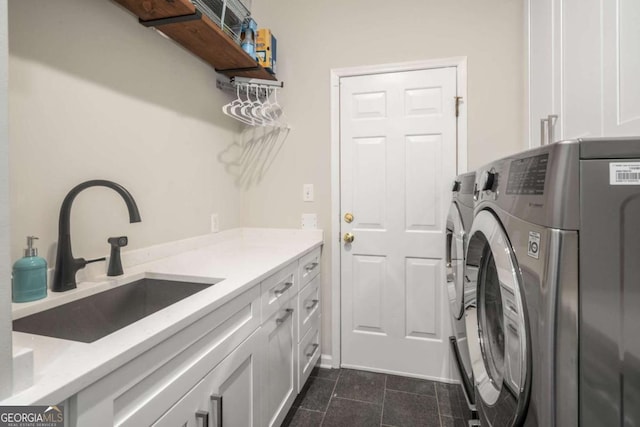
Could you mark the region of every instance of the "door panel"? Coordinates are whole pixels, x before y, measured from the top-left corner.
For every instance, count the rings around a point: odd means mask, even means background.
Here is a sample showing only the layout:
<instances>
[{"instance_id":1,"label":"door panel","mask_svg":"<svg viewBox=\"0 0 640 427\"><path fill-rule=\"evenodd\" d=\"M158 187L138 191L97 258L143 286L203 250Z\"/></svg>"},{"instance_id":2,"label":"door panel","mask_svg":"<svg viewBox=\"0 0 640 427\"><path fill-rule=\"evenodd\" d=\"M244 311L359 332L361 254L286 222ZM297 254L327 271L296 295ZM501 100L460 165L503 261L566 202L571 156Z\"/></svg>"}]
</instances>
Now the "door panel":
<instances>
[{"instance_id":1,"label":"door panel","mask_svg":"<svg viewBox=\"0 0 640 427\"><path fill-rule=\"evenodd\" d=\"M440 338L439 334L440 330L439 326L440 306L436 305L425 304L425 301L440 301L439 292L440 286L439 281L441 274L441 262L437 260L414 258L406 258L405 306L406 326L405 335L410 338L419 339Z\"/></svg>"},{"instance_id":2,"label":"door panel","mask_svg":"<svg viewBox=\"0 0 640 427\"><path fill-rule=\"evenodd\" d=\"M353 290L353 331L360 333L375 333L384 334L382 318L384 282L386 275L386 257L357 255L353 257L353 282L352 286Z\"/></svg>"},{"instance_id":3,"label":"door panel","mask_svg":"<svg viewBox=\"0 0 640 427\"><path fill-rule=\"evenodd\" d=\"M438 196L439 190L436 184L440 173L440 165L438 161L441 157L441 135L412 135L406 137L406 159L405 182L406 190L405 208L406 216L406 231L433 231L440 232L441 226L440 221L441 217L440 213L443 201Z\"/></svg>"},{"instance_id":4,"label":"door panel","mask_svg":"<svg viewBox=\"0 0 640 427\"><path fill-rule=\"evenodd\" d=\"M456 175L456 120L455 116L456 68L435 69L341 78L341 213L351 212L355 218L352 223L342 222L341 233L353 233L355 240L351 243L343 243L341 252L342 316L342 362L344 366L438 378L450 378L448 345L441 338L448 335L448 323L444 322L446 301L439 289L444 279L444 227L450 194L448 184Z\"/></svg>"},{"instance_id":5,"label":"door panel","mask_svg":"<svg viewBox=\"0 0 640 427\"><path fill-rule=\"evenodd\" d=\"M357 226L372 229L383 229L386 216L386 208L384 194L377 190L386 186L386 174L385 161L386 143L385 138L377 137L373 138L354 138L354 198L353 209L359 213L355 219Z\"/></svg>"}]
</instances>

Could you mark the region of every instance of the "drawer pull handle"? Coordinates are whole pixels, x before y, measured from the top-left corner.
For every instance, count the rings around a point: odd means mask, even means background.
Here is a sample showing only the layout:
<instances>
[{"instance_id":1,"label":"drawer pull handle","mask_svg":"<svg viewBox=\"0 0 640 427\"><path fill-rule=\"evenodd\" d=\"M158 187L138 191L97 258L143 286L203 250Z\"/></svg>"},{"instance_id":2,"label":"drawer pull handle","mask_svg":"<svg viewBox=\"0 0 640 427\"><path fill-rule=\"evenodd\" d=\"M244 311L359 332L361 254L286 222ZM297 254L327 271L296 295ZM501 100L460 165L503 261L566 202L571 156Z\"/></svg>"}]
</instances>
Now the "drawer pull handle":
<instances>
[{"instance_id":1,"label":"drawer pull handle","mask_svg":"<svg viewBox=\"0 0 640 427\"><path fill-rule=\"evenodd\" d=\"M319 301L318 299L315 299L311 300L312 304L305 307L306 309L310 311L312 310L318 305Z\"/></svg>"},{"instance_id":2,"label":"drawer pull handle","mask_svg":"<svg viewBox=\"0 0 640 427\"><path fill-rule=\"evenodd\" d=\"M284 316L276 319L276 323L278 326L282 324L293 314L294 310L290 308L287 308Z\"/></svg>"},{"instance_id":3,"label":"drawer pull handle","mask_svg":"<svg viewBox=\"0 0 640 427\"><path fill-rule=\"evenodd\" d=\"M212 412L213 416L212 417L213 427L223 427L222 420L223 420L222 416L222 412L223 408L222 403L223 396L214 394L210 397L212 405Z\"/></svg>"},{"instance_id":4,"label":"drawer pull handle","mask_svg":"<svg viewBox=\"0 0 640 427\"><path fill-rule=\"evenodd\" d=\"M319 264L318 262L313 262L308 264L304 267L307 272L309 272L315 269Z\"/></svg>"},{"instance_id":5,"label":"drawer pull handle","mask_svg":"<svg viewBox=\"0 0 640 427\"><path fill-rule=\"evenodd\" d=\"M308 358L312 358L316 352L319 347L319 344L315 343L311 345L312 349L311 351L306 353L306 355Z\"/></svg>"},{"instance_id":6,"label":"drawer pull handle","mask_svg":"<svg viewBox=\"0 0 640 427\"><path fill-rule=\"evenodd\" d=\"M279 297L280 296L286 292L287 290L293 286L293 282L286 282L283 287L279 289L274 290L274 294Z\"/></svg>"},{"instance_id":7,"label":"drawer pull handle","mask_svg":"<svg viewBox=\"0 0 640 427\"><path fill-rule=\"evenodd\" d=\"M198 421L201 420L201 424L199 424L203 427L208 427L209 423L209 413L205 411L199 410L195 412L196 424L198 424Z\"/></svg>"}]
</instances>

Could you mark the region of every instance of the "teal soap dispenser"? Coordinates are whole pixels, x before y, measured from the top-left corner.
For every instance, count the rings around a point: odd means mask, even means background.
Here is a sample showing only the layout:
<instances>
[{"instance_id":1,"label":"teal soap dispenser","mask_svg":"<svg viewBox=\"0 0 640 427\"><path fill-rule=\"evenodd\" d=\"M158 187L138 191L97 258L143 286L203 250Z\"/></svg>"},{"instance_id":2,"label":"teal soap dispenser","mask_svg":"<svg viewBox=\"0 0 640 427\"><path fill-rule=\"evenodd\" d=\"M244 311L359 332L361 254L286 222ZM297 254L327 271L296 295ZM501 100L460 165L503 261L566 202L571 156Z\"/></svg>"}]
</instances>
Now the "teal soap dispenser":
<instances>
[{"instance_id":1,"label":"teal soap dispenser","mask_svg":"<svg viewBox=\"0 0 640 427\"><path fill-rule=\"evenodd\" d=\"M46 260L38 256L37 248L33 248L33 241L39 238L33 236L27 236L27 246L24 257L15 262L13 266L12 279L12 298L13 302L28 302L44 298L47 294L47 265Z\"/></svg>"}]
</instances>

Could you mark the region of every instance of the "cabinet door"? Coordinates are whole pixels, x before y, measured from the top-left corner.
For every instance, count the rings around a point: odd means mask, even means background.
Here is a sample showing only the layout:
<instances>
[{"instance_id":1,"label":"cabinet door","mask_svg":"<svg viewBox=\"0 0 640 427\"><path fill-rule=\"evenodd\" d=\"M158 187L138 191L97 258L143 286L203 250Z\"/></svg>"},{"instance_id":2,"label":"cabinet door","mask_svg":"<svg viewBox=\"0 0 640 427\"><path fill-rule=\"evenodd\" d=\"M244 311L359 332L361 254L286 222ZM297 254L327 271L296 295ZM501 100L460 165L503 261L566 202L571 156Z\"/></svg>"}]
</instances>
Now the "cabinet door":
<instances>
[{"instance_id":1,"label":"cabinet door","mask_svg":"<svg viewBox=\"0 0 640 427\"><path fill-rule=\"evenodd\" d=\"M259 374L260 330L258 330L239 346L157 421L153 426L164 427L186 426L191 427L220 427L225 426L242 427L261 426L258 395Z\"/></svg>"},{"instance_id":2,"label":"cabinet door","mask_svg":"<svg viewBox=\"0 0 640 427\"><path fill-rule=\"evenodd\" d=\"M529 53L528 58L529 136L529 147L539 146L541 142L541 119L546 118L552 114L557 114L555 101L558 97L556 94L559 83L557 79L559 75L558 68L559 61L557 59L559 39L555 34L557 22L554 18L555 3L551 0L527 0ZM555 132L556 136L561 136L561 124L556 121Z\"/></svg>"},{"instance_id":3,"label":"cabinet door","mask_svg":"<svg viewBox=\"0 0 640 427\"><path fill-rule=\"evenodd\" d=\"M292 404L297 392L297 311L295 307L295 296L281 309L265 322L262 327L265 353L264 357L262 397L263 411L263 418L268 426L279 426L282 422Z\"/></svg>"},{"instance_id":4,"label":"cabinet door","mask_svg":"<svg viewBox=\"0 0 640 427\"><path fill-rule=\"evenodd\" d=\"M604 96L604 136L640 136L640 69L640 13L640 3L636 0L619 0L602 2L603 20L603 28Z\"/></svg>"},{"instance_id":5,"label":"cabinet door","mask_svg":"<svg viewBox=\"0 0 640 427\"><path fill-rule=\"evenodd\" d=\"M561 131L561 137L568 139L599 136L603 134L602 123L602 58L601 7L601 0L560 0L562 11L561 15L562 57L560 105Z\"/></svg>"}]
</instances>

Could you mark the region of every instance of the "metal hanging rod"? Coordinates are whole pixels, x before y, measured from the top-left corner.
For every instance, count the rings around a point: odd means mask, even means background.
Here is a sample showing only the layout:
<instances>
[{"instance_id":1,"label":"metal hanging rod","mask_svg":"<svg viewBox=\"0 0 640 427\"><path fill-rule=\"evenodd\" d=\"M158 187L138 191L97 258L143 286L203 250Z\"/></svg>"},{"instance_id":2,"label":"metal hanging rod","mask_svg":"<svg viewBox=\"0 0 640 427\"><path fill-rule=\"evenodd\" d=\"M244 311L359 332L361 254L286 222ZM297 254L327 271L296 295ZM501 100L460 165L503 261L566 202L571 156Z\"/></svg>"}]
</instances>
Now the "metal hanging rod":
<instances>
[{"instance_id":1,"label":"metal hanging rod","mask_svg":"<svg viewBox=\"0 0 640 427\"><path fill-rule=\"evenodd\" d=\"M235 86L238 85L258 85L264 87L266 86L271 87L275 87L284 88L284 82L261 79L250 78L238 77L230 77L230 83Z\"/></svg>"}]
</instances>

